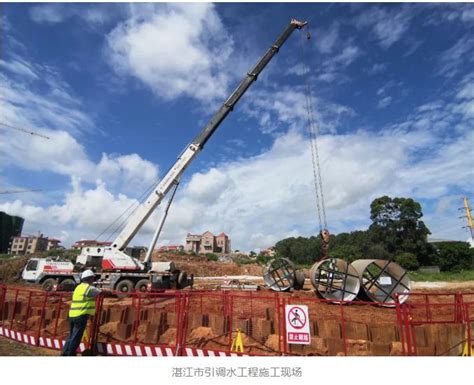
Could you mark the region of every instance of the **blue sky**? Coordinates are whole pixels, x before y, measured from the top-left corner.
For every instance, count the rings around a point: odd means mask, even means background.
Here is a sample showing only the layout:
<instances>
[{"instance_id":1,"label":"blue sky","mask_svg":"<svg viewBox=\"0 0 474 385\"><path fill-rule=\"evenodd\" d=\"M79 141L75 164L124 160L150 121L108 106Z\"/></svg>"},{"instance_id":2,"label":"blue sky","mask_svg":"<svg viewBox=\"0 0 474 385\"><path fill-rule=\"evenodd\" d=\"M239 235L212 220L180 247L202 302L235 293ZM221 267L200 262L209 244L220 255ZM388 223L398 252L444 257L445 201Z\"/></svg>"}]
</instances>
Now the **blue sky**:
<instances>
[{"instance_id":1,"label":"blue sky","mask_svg":"<svg viewBox=\"0 0 474 385\"><path fill-rule=\"evenodd\" d=\"M49 140L0 126L0 184L3 190L39 188L41 192L0 195L0 210L25 217L25 233L40 231L69 245L80 238L94 238L128 207L135 204L144 191L159 180L237 84L294 17L308 21L312 39L296 30L184 175L160 243L183 243L187 232L228 232L234 248L246 250L268 247L283 237L316 234L318 228L305 103L305 77L309 78L313 96L329 229L334 233L368 228L370 201L382 195L411 197L422 203L425 221L435 238L467 240L468 235L459 216L463 195L473 200L474 40L474 6L470 4L410 4L228 3L85 4L1 4L0 99L0 122L46 134ZM159 209L132 243L147 244L160 215ZM113 239L113 233L100 237Z\"/></svg>"}]
</instances>

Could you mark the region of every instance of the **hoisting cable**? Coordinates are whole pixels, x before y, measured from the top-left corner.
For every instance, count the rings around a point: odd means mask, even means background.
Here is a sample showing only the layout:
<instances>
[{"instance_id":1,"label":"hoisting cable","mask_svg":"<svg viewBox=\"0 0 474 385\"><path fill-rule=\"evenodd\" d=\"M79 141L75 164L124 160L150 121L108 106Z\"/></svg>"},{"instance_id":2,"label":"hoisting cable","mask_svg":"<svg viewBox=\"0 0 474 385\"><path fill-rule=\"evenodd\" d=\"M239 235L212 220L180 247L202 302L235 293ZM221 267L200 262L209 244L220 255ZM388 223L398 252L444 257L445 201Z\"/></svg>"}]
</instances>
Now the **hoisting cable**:
<instances>
[{"instance_id":1,"label":"hoisting cable","mask_svg":"<svg viewBox=\"0 0 474 385\"><path fill-rule=\"evenodd\" d=\"M137 199L137 200L132 203L116 218L98 235L96 236L96 240L100 238L104 234L115 224L128 212L130 212L120 223L114 230L107 238L106 240L110 239L112 235L116 233L120 227L122 227L124 222L133 214L140 204L154 187L156 186L156 182L152 182L154 183L147 187Z\"/></svg>"},{"instance_id":2,"label":"hoisting cable","mask_svg":"<svg viewBox=\"0 0 474 385\"><path fill-rule=\"evenodd\" d=\"M303 64L304 68L305 92L305 103L306 108L312 160L313 174L315 190L315 194L320 233L322 239L321 250L321 259L328 258L328 248L330 235L328 229L326 214L325 203L320 163L318 144L318 125L315 120L313 109L313 99L310 81L310 65L309 54L306 46L308 41L311 39L311 34L308 25L307 27L306 43L305 38L303 34L302 48Z\"/></svg>"},{"instance_id":3,"label":"hoisting cable","mask_svg":"<svg viewBox=\"0 0 474 385\"><path fill-rule=\"evenodd\" d=\"M161 218L156 229L149 247L146 256L144 260L144 264L149 268L151 268L150 262L152 257L153 251L160 236L170 208L178 188L182 174L181 174L175 179L175 184L173 188Z\"/></svg>"},{"instance_id":4,"label":"hoisting cable","mask_svg":"<svg viewBox=\"0 0 474 385\"><path fill-rule=\"evenodd\" d=\"M115 219L94 239L97 239L105 233L116 223L130 210L131 210L126 217L125 216L109 235L106 239L106 241L110 240L113 236L124 228L127 221L130 217L138 208L140 204L144 202L154 188L158 187L159 181L157 182L153 182L149 187L145 189L142 193L137 199L138 200L131 204ZM171 168L163 175L167 175L167 174Z\"/></svg>"}]
</instances>

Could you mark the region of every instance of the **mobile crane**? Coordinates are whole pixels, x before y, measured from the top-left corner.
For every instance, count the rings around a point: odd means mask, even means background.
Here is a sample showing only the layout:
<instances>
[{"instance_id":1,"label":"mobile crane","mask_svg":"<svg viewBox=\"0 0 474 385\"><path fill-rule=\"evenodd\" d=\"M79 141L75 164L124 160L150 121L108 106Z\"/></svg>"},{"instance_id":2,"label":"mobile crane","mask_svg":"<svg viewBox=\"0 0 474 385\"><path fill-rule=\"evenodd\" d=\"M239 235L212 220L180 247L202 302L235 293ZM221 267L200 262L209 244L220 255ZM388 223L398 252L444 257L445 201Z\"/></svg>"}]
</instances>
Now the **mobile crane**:
<instances>
[{"instance_id":1,"label":"mobile crane","mask_svg":"<svg viewBox=\"0 0 474 385\"><path fill-rule=\"evenodd\" d=\"M188 144L171 168L144 202L133 213L124 228L110 246L102 247L84 247L76 260L76 266L80 266L78 273L58 268L59 272L51 272L54 268L54 261L48 261L48 271L42 270L38 271L45 263L28 263L23 272L23 279L43 283L43 288L48 289L55 283L64 285L65 279L67 284L72 285L79 282L79 271L85 268L95 268L99 279L97 283L101 286L125 292L135 289L142 290L150 284L155 288L181 288L192 285L192 275L189 279L185 272L181 272L175 268L173 262L151 262L151 252L149 252L143 261L132 257L125 252L128 245L136 234L170 190L177 186L184 171L204 147L207 142L219 126L231 111L250 86L278 51L295 29L301 29L308 23L292 19L287 27L256 64L245 76L241 82L192 142Z\"/></svg>"}]
</instances>

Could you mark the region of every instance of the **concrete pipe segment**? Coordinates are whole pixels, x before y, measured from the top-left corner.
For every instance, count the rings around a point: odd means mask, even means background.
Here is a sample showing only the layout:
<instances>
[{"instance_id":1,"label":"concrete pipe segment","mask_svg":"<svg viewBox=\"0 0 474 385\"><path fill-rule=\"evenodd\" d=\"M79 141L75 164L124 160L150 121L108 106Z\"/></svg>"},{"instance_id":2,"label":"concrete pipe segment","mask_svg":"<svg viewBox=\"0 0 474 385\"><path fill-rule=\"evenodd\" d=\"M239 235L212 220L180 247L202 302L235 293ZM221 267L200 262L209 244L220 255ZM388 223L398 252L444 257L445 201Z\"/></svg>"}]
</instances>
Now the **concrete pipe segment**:
<instances>
[{"instance_id":1,"label":"concrete pipe segment","mask_svg":"<svg viewBox=\"0 0 474 385\"><path fill-rule=\"evenodd\" d=\"M363 260L357 260L351 263L352 267L356 270L360 278L361 292L361 296L375 302L381 303L385 306L393 307L396 303L396 295L398 295L398 299L401 304L408 299L411 288L411 282L406 271L395 262L385 260L365 259Z\"/></svg>"},{"instance_id":2,"label":"concrete pipe segment","mask_svg":"<svg viewBox=\"0 0 474 385\"><path fill-rule=\"evenodd\" d=\"M263 275L264 281L269 288L275 291L287 291L294 287L295 279L295 268L293 263L289 260L285 258L278 258L272 260L265 266Z\"/></svg>"},{"instance_id":3,"label":"concrete pipe segment","mask_svg":"<svg viewBox=\"0 0 474 385\"><path fill-rule=\"evenodd\" d=\"M339 302L340 301L351 301L356 298L360 288L360 280L356 270L348 263L342 259L330 258L318 262L313 265L310 271L310 280L319 295L328 300Z\"/></svg>"}]
</instances>

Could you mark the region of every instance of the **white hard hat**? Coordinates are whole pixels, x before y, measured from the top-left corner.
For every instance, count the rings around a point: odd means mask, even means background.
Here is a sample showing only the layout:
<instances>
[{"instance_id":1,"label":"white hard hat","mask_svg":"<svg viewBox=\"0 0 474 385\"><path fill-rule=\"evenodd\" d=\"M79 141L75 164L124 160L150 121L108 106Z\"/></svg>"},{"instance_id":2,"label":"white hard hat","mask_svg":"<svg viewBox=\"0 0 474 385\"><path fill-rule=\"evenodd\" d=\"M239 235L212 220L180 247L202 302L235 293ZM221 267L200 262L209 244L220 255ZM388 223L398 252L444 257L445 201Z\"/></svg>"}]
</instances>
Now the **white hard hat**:
<instances>
[{"instance_id":1,"label":"white hard hat","mask_svg":"<svg viewBox=\"0 0 474 385\"><path fill-rule=\"evenodd\" d=\"M83 280L90 277L94 277L95 275L95 273L91 270L84 270L86 271L82 272L81 276L81 280Z\"/></svg>"}]
</instances>

